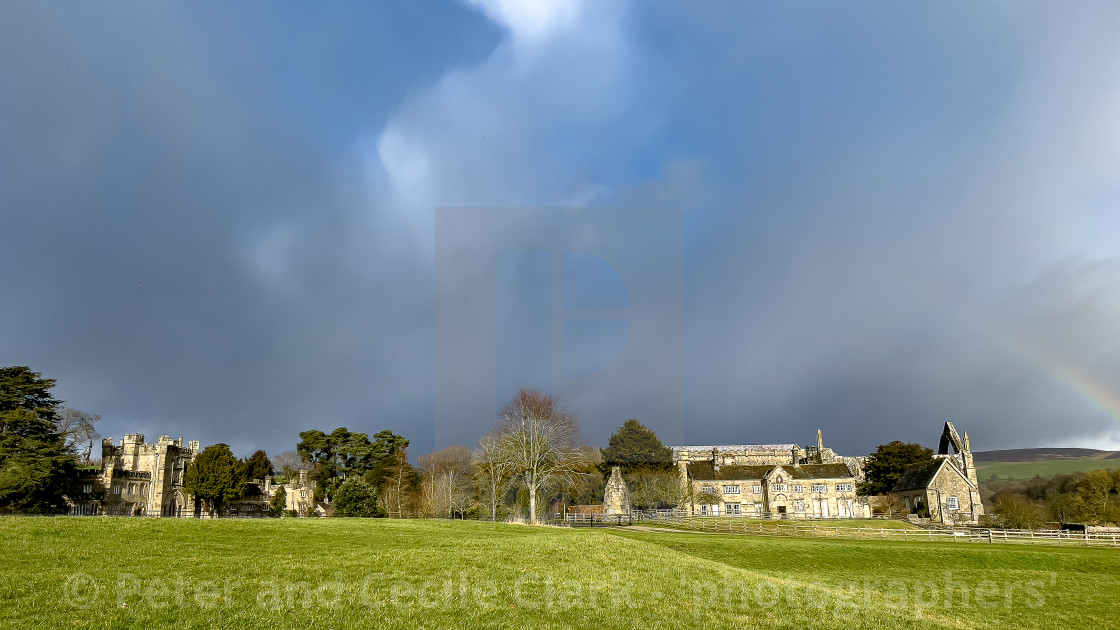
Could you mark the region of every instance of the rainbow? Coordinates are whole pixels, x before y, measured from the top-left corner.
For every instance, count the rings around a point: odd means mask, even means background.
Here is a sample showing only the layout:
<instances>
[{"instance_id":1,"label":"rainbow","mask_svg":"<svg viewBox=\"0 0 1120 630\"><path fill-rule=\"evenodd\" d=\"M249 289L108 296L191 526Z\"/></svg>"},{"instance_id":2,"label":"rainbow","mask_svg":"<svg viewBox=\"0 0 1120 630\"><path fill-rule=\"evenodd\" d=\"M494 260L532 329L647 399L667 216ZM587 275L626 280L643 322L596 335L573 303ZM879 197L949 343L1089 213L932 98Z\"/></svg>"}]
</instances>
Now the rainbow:
<instances>
[{"instance_id":1,"label":"rainbow","mask_svg":"<svg viewBox=\"0 0 1120 630\"><path fill-rule=\"evenodd\" d=\"M1030 363L1058 381L1084 401L1108 415L1115 423L1120 424L1120 398L1096 378L1080 367L1034 342L1004 330L999 335L1008 346L1027 359Z\"/></svg>"}]
</instances>

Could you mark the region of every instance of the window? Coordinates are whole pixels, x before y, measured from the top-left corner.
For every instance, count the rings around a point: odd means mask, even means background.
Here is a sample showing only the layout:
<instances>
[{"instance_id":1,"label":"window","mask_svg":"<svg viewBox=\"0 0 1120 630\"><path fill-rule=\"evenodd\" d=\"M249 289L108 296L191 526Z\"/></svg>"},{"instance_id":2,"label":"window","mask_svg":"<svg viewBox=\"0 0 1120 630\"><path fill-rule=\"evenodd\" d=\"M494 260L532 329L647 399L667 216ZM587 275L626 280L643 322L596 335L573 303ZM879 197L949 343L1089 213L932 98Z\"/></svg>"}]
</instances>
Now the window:
<instances>
[{"instance_id":1,"label":"window","mask_svg":"<svg viewBox=\"0 0 1120 630\"><path fill-rule=\"evenodd\" d=\"M728 485L723 487L723 492L726 494L740 494L740 487L737 485Z\"/></svg>"},{"instance_id":2,"label":"window","mask_svg":"<svg viewBox=\"0 0 1120 630\"><path fill-rule=\"evenodd\" d=\"M88 494L92 493L92 484L83 484L83 487L82 492L86 494Z\"/></svg>"},{"instance_id":3,"label":"window","mask_svg":"<svg viewBox=\"0 0 1120 630\"><path fill-rule=\"evenodd\" d=\"M804 512L804 502L801 500L794 500L794 512Z\"/></svg>"},{"instance_id":4,"label":"window","mask_svg":"<svg viewBox=\"0 0 1120 630\"><path fill-rule=\"evenodd\" d=\"M112 488L112 493L118 495L122 494L122 484L114 484Z\"/></svg>"},{"instance_id":5,"label":"window","mask_svg":"<svg viewBox=\"0 0 1120 630\"><path fill-rule=\"evenodd\" d=\"M754 506L755 511L756 515L761 516L763 513L763 504L761 503L755 503Z\"/></svg>"},{"instance_id":6,"label":"window","mask_svg":"<svg viewBox=\"0 0 1120 630\"><path fill-rule=\"evenodd\" d=\"M761 494L762 490L762 486L760 485L754 485L753 488L753 492L756 494Z\"/></svg>"},{"instance_id":7,"label":"window","mask_svg":"<svg viewBox=\"0 0 1120 630\"><path fill-rule=\"evenodd\" d=\"M791 486L791 491L797 493L802 493L803 491L803 485L799 484L795 484Z\"/></svg>"},{"instance_id":8,"label":"window","mask_svg":"<svg viewBox=\"0 0 1120 630\"><path fill-rule=\"evenodd\" d=\"M823 493L827 492L827 484L811 484L811 493Z\"/></svg>"},{"instance_id":9,"label":"window","mask_svg":"<svg viewBox=\"0 0 1120 630\"><path fill-rule=\"evenodd\" d=\"M959 504L958 497L954 496L950 496L946 498L946 507L951 510L959 510Z\"/></svg>"},{"instance_id":10,"label":"window","mask_svg":"<svg viewBox=\"0 0 1120 630\"><path fill-rule=\"evenodd\" d=\"M836 492L852 492L852 484L836 484Z\"/></svg>"},{"instance_id":11,"label":"window","mask_svg":"<svg viewBox=\"0 0 1120 630\"><path fill-rule=\"evenodd\" d=\"M725 514L729 516L737 516L741 515L741 503L725 503Z\"/></svg>"},{"instance_id":12,"label":"window","mask_svg":"<svg viewBox=\"0 0 1120 630\"><path fill-rule=\"evenodd\" d=\"M703 504L700 506L701 510L701 516L707 516L708 514L708 506L707 504Z\"/></svg>"},{"instance_id":13,"label":"window","mask_svg":"<svg viewBox=\"0 0 1120 630\"><path fill-rule=\"evenodd\" d=\"M306 490L301 490L300 493L300 497L301 499L305 499L306 497Z\"/></svg>"},{"instance_id":14,"label":"window","mask_svg":"<svg viewBox=\"0 0 1120 630\"><path fill-rule=\"evenodd\" d=\"M771 485L774 492L787 492L787 485L783 483L776 483Z\"/></svg>"}]
</instances>

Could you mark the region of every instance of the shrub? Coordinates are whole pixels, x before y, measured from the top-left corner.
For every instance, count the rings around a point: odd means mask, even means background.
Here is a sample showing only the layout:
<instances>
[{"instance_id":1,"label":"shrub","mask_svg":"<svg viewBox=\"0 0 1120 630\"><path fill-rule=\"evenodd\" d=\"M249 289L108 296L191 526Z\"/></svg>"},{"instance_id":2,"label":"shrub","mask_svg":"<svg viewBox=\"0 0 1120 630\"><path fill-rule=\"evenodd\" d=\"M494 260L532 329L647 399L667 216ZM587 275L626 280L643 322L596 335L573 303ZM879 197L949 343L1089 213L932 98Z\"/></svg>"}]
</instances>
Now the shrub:
<instances>
[{"instance_id":1,"label":"shrub","mask_svg":"<svg viewBox=\"0 0 1120 630\"><path fill-rule=\"evenodd\" d=\"M368 518L385 516L384 511L377 505L376 492L369 484L357 477L351 477L344 482L335 493L334 502L334 515L341 517L359 517Z\"/></svg>"}]
</instances>

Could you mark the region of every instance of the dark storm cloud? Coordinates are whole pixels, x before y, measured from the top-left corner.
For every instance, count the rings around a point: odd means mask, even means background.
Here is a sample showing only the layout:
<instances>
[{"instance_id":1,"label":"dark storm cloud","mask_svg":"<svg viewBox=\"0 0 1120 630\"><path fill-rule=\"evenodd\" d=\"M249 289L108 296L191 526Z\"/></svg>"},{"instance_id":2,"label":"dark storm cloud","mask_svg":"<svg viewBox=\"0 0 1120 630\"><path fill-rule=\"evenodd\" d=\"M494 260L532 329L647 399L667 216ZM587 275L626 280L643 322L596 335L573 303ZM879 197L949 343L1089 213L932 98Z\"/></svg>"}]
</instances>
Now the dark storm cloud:
<instances>
[{"instance_id":1,"label":"dark storm cloud","mask_svg":"<svg viewBox=\"0 0 1120 630\"><path fill-rule=\"evenodd\" d=\"M367 216L368 201L357 156L325 152L322 139L306 133L329 126L296 118L277 103L289 88L264 71L289 72L259 59L268 45L238 36L224 12L211 24L168 5L137 7L118 13L99 7L67 8L12 4L0 24L0 77L10 88L0 97L3 229L4 361L29 364L60 381L59 393L73 405L101 413L106 434L141 431L152 437L164 432L233 444L236 450L293 448L298 430L344 424L371 431L390 426L401 433L430 412L423 375L430 364L430 274L422 265L378 253L385 238ZM298 87L325 96L339 91L325 82ZM396 390L396 399L377 394Z\"/></svg>"},{"instance_id":2,"label":"dark storm cloud","mask_svg":"<svg viewBox=\"0 0 1120 630\"><path fill-rule=\"evenodd\" d=\"M0 135L0 287L5 299L0 337L3 364L27 364L60 381L59 394L74 406L102 415L104 433L141 432L229 442L238 451L291 449L304 428L392 429L414 440L417 451L478 436L516 384L558 388L598 444L628 417L639 416L669 440L696 442L808 442L818 427L838 450L859 454L890 438L932 442L946 419L971 432L975 448L1117 440L1120 313L1117 270L1120 139L1116 11L1108 5L1014 12L998 6L850 9L725 6L703 11L669 4L477 2L393 9L345 5L296 13L213 6L60 7L9 3L0 12ZM623 280L584 260L567 279L585 280L591 307L640 309L599 328L581 319L554 345L552 290L541 289L550 268L526 250L598 248L595 208L678 208L683 261L661 279L684 289L647 302L625 266L664 263L664 239L643 239L637 222L628 237L600 252ZM527 230L484 222L437 243L436 207L563 207ZM464 312L439 336L439 282L449 283ZM629 361L625 344L637 340L652 349L678 347L684 359ZM513 257L475 255L501 235ZM479 356L491 351L504 363L482 370ZM455 375L455 388L439 390L441 369ZM490 347L475 333L502 324ZM440 404L463 411L441 426ZM458 261L446 276L436 275L440 260Z\"/></svg>"}]
</instances>

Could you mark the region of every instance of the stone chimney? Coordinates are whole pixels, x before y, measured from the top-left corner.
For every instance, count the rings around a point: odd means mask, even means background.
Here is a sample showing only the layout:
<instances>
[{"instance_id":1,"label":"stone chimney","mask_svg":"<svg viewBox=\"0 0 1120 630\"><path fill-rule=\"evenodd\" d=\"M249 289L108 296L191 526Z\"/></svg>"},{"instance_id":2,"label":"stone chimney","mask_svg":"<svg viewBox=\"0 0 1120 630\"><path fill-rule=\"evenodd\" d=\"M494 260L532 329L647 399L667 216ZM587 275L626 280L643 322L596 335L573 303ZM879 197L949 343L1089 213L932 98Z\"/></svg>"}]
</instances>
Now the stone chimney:
<instances>
[{"instance_id":1,"label":"stone chimney","mask_svg":"<svg viewBox=\"0 0 1120 630\"><path fill-rule=\"evenodd\" d=\"M800 468L800 463L799 450L796 444L791 450L791 454L792 464L794 468Z\"/></svg>"}]
</instances>

